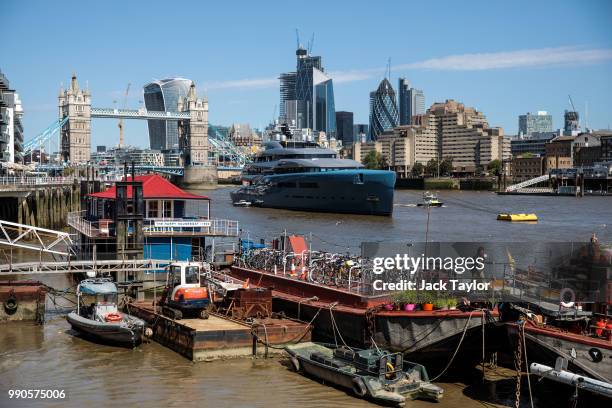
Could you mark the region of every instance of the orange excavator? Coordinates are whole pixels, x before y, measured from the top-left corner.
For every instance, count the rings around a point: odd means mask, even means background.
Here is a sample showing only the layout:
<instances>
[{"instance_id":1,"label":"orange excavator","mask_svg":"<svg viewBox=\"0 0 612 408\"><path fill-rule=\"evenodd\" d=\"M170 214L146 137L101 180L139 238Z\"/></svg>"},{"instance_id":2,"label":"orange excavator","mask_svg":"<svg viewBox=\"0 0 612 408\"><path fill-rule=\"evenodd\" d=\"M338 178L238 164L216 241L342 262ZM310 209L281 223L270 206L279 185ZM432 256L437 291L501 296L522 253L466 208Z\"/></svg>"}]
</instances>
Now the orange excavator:
<instances>
[{"instance_id":1,"label":"orange excavator","mask_svg":"<svg viewBox=\"0 0 612 408\"><path fill-rule=\"evenodd\" d=\"M209 309L212 304L211 294L208 288L201 286L201 274L203 271L203 264L195 262L174 262L168 266L167 281L160 302L162 309L162 314L172 319L179 320L185 317L198 317L204 319L208 319L209 315Z\"/></svg>"}]
</instances>

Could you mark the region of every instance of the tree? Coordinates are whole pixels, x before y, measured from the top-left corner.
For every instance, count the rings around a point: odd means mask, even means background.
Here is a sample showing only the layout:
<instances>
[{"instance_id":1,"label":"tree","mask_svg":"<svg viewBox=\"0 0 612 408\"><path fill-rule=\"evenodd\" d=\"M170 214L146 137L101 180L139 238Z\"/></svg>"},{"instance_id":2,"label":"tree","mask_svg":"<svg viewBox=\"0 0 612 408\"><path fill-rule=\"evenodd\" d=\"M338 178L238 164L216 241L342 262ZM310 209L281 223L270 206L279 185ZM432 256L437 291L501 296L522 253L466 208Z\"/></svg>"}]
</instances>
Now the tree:
<instances>
[{"instance_id":1,"label":"tree","mask_svg":"<svg viewBox=\"0 0 612 408\"><path fill-rule=\"evenodd\" d=\"M445 157L440 164L440 170L439 168L440 175L445 175L443 176L449 175L452 173L453 169L453 161L452 157Z\"/></svg>"},{"instance_id":2,"label":"tree","mask_svg":"<svg viewBox=\"0 0 612 408\"><path fill-rule=\"evenodd\" d=\"M500 160L496 159L490 162L487 166L487 170L491 173L497 176L497 175L501 174L502 165Z\"/></svg>"},{"instance_id":3,"label":"tree","mask_svg":"<svg viewBox=\"0 0 612 408\"><path fill-rule=\"evenodd\" d=\"M384 169L388 168L388 164L386 158L384 158L380 152L374 150L371 151L364 157L363 162L364 166L368 169Z\"/></svg>"},{"instance_id":4,"label":"tree","mask_svg":"<svg viewBox=\"0 0 612 408\"><path fill-rule=\"evenodd\" d=\"M438 169L438 161L435 159L430 159L427 163L425 169L425 173L430 176L434 176L437 175Z\"/></svg>"},{"instance_id":5,"label":"tree","mask_svg":"<svg viewBox=\"0 0 612 408\"><path fill-rule=\"evenodd\" d=\"M418 162L416 162L413 166L411 170L411 175L414 176L421 176L423 173L425 169L425 167L422 163Z\"/></svg>"}]
</instances>

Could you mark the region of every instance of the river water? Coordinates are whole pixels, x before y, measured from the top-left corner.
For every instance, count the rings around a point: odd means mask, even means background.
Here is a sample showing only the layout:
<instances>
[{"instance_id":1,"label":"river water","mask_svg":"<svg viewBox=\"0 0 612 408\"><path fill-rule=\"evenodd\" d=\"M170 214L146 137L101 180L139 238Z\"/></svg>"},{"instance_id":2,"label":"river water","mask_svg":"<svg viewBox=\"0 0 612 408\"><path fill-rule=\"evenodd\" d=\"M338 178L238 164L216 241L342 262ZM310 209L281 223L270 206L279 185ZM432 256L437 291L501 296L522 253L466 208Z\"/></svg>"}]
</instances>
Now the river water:
<instances>
[{"instance_id":1,"label":"river water","mask_svg":"<svg viewBox=\"0 0 612 408\"><path fill-rule=\"evenodd\" d=\"M0 325L0 407L31 406L81 407L85 406L258 407L363 407L376 405L352 397L344 391L329 387L292 372L280 358L253 360L249 358L194 364L176 353L154 342L130 350L95 344L76 336L54 305L48 302L47 323L43 326L21 323ZM597 197L574 198L499 196L486 192L440 192L439 197L448 206L430 210L429 241L549 241L586 240L595 232L603 241L612 241L612 199ZM202 192L212 198L212 217L239 220L245 236L268 239L283 232L313 234L313 245L319 248L357 252L361 241L424 241L427 218L426 210L412 206L420 200L421 192L401 191L396 192L396 207L393 217L379 217L307 213L268 209L231 207L228 187L215 190ZM453 407L512 406L514 399L513 371L500 369L489 372L490 379L484 384L473 377L475 369L466 368L450 382L439 383L445 390L445 396L440 405L418 400L408 405L414 407ZM10 389L53 389L65 391L66 400L17 400L7 398ZM541 220L536 224L514 224L495 221L496 213L503 212L536 212ZM567 405L567 392L558 393L556 402L548 392L543 400L536 398L536 406ZM68 288L72 284L63 276L40 278L55 288ZM524 391L521 406L529 406ZM59 306L70 306L67 301Z\"/></svg>"},{"instance_id":2,"label":"river water","mask_svg":"<svg viewBox=\"0 0 612 408\"><path fill-rule=\"evenodd\" d=\"M502 196L490 192L468 191L439 191L438 198L445 203L444 208L430 208L428 241L450 242L455 241L496 242L551 241L588 241L594 232L603 241L612 242L612 197L592 197ZM358 251L362 241L411 241L424 242L427 228L427 210L414 205L422 201L422 191L396 190L394 212L392 217L301 212L275 209L233 207L229 196L230 186L214 190L196 192L210 196L213 217L238 220L245 237L270 240L271 236L278 236L284 232L307 235L313 233L313 244L317 249ZM520 213L536 213L539 219L537 223L512 223L495 220L499 212Z\"/></svg>"}]
</instances>

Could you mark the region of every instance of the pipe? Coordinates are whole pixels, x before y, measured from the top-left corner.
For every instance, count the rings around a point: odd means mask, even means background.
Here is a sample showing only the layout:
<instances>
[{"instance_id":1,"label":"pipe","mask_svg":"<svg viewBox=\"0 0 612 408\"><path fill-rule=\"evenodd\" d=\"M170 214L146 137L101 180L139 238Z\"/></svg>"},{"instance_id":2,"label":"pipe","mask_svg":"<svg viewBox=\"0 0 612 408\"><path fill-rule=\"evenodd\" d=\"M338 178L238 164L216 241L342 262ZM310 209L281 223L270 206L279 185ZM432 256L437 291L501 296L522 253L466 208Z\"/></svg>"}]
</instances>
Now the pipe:
<instances>
[{"instance_id":1,"label":"pipe","mask_svg":"<svg viewBox=\"0 0 612 408\"><path fill-rule=\"evenodd\" d=\"M555 368L536 363L531 363L529 371L533 374L568 385L574 386L612 399L612 384L607 382L601 381L567 371L563 370L557 371Z\"/></svg>"}]
</instances>

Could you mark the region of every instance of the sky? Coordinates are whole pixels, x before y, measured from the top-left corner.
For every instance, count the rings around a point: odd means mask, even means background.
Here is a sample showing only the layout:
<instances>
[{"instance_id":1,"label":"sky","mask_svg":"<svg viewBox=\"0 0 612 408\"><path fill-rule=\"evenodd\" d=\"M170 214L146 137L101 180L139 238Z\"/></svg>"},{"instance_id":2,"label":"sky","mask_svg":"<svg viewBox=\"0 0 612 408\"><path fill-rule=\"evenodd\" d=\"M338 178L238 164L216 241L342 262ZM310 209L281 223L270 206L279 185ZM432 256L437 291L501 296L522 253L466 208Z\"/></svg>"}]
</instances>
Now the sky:
<instances>
[{"instance_id":1,"label":"sky","mask_svg":"<svg viewBox=\"0 0 612 408\"><path fill-rule=\"evenodd\" d=\"M305 46L314 34L312 54L322 56L324 69L334 79L335 109L355 112L355 123L368 123L369 94L384 77L387 60L391 58L391 82L396 89L400 75L425 92L426 106L452 98L484 112L491 126L502 126L507 134L516 134L519 114L544 110L552 114L555 129L563 126L563 111L570 108L570 94L584 124L587 115L590 129L610 128L612 120L612 2L608 1L413 1L242 1L208 2L185 0L174 3L166 1L33 1L3 0L0 4L0 68L23 99L25 139L33 138L57 118L57 97L61 84L67 85L73 72L77 74L81 86L89 85L93 107L113 107L113 101L122 106L125 89L131 83L127 107L138 108L142 100L142 86L151 80L180 75L195 81L198 94L209 98L209 121L214 124L250 123L254 127L265 127L278 111L279 95L278 74L295 70L296 27ZM92 146L118 144L119 134L116 120L94 119L92 123ZM149 147L146 121L126 121L125 133L128 144Z\"/></svg>"}]
</instances>

